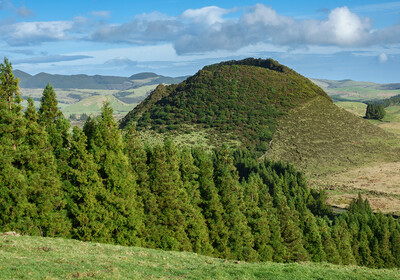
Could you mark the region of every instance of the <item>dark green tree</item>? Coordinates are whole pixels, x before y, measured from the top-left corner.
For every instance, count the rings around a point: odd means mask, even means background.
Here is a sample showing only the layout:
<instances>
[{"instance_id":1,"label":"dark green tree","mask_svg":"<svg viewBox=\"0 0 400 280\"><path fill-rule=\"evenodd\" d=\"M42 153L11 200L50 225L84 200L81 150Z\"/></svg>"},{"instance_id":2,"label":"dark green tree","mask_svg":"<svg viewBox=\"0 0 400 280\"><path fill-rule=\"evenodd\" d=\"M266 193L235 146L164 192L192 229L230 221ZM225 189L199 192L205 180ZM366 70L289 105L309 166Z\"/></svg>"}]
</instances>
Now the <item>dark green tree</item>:
<instances>
[{"instance_id":1,"label":"dark green tree","mask_svg":"<svg viewBox=\"0 0 400 280\"><path fill-rule=\"evenodd\" d=\"M68 183L65 188L67 193L68 201L67 207L71 221L73 226L72 233L73 238L88 241L94 241L108 243L113 243L112 225L114 222L106 206L103 202L105 198L108 194L98 174L99 167L95 163L92 155L86 149L87 138L83 132L79 127L75 126L73 132L71 139L70 152L68 161L69 165L66 175L68 179Z\"/></svg>"},{"instance_id":2,"label":"dark green tree","mask_svg":"<svg viewBox=\"0 0 400 280\"><path fill-rule=\"evenodd\" d=\"M193 157L190 150L187 148L183 148L180 153L180 157L179 168L182 181L183 187L186 192L187 198L188 199L187 208L185 211L187 224L188 227L186 231L189 238L192 244L193 251L202 254L209 255L212 253L213 249L210 242L207 226L200 207L201 201L198 178L199 168L195 166Z\"/></svg>"},{"instance_id":3,"label":"dark green tree","mask_svg":"<svg viewBox=\"0 0 400 280\"><path fill-rule=\"evenodd\" d=\"M366 113L365 117L368 119L373 119L382 120L386 114L386 112L383 105L381 104L375 105L377 104L369 103L367 106Z\"/></svg>"},{"instance_id":4,"label":"dark green tree","mask_svg":"<svg viewBox=\"0 0 400 280\"><path fill-rule=\"evenodd\" d=\"M214 172L213 163L211 156L201 149L195 149L193 153L194 155L194 162L198 169L198 176L199 188L201 199L200 206L208 228L210 242L214 250L214 255L218 257L225 258L230 257L230 249L228 246L229 231L224 220L225 212L219 195L214 183L213 176Z\"/></svg>"},{"instance_id":5,"label":"dark green tree","mask_svg":"<svg viewBox=\"0 0 400 280\"><path fill-rule=\"evenodd\" d=\"M331 227L329 225L330 220L319 218L318 216L317 221L317 223L319 227L319 231L321 236L323 247L324 252L326 257L325 261L336 264L341 264L341 258L338 252L335 242L332 237L331 231Z\"/></svg>"},{"instance_id":6,"label":"dark green tree","mask_svg":"<svg viewBox=\"0 0 400 280\"><path fill-rule=\"evenodd\" d=\"M140 244L139 236L142 229L142 207L141 202L138 198L136 180L128 158L123 152L124 148L122 137L112 113L114 112L107 101L103 106L101 115L93 120L89 118L84 127L84 131L88 141L88 150L93 155L95 163L99 166L99 175L106 190L106 195L101 198L101 202L109 211L110 221L114 221L109 226L112 233L113 242L118 244L135 245Z\"/></svg>"},{"instance_id":7,"label":"dark green tree","mask_svg":"<svg viewBox=\"0 0 400 280\"><path fill-rule=\"evenodd\" d=\"M58 108L58 103L55 92L53 87L48 83L43 91L39 111L38 123L45 127L50 143L53 148L53 152L56 158L58 170L61 175L63 180L66 180L65 175L68 163L67 162L69 150L69 134L70 124L67 119L63 116L62 112Z\"/></svg>"},{"instance_id":8,"label":"dark green tree","mask_svg":"<svg viewBox=\"0 0 400 280\"><path fill-rule=\"evenodd\" d=\"M356 262L351 245L351 235L349 231L348 226L344 218L335 218L334 225L333 223L332 230L332 237L335 242L338 252L341 257L341 263L346 265L351 264L356 264Z\"/></svg>"},{"instance_id":9,"label":"dark green tree","mask_svg":"<svg viewBox=\"0 0 400 280\"><path fill-rule=\"evenodd\" d=\"M230 258L253 261L258 259L257 252L253 249L254 245L254 238L251 233L251 230L247 222L247 220L243 212L245 208L243 201L243 190L239 182L238 172L233 164L233 156L227 147L223 147L219 150L215 151L214 156L214 179L215 185L218 190L225 212L223 217L226 225L229 229L229 245L231 254Z\"/></svg>"},{"instance_id":10,"label":"dark green tree","mask_svg":"<svg viewBox=\"0 0 400 280\"><path fill-rule=\"evenodd\" d=\"M244 194L244 202L246 207L244 212L254 237L254 249L257 251L260 261L272 261L273 255L273 248L271 245L271 232L269 218L270 220L270 209L265 209L263 206L272 200L267 192L263 193L266 188L259 174L251 173L247 181L248 182L243 182ZM261 204L260 199L267 200L262 203ZM272 203L269 204L272 208Z\"/></svg>"},{"instance_id":11,"label":"dark green tree","mask_svg":"<svg viewBox=\"0 0 400 280\"><path fill-rule=\"evenodd\" d=\"M146 227L146 245L153 248L160 248L166 250L179 250L192 251L192 246L187 234L187 222L185 212L187 200L186 193L183 187L179 172L179 161L177 152L170 147L157 146L149 151L149 177L151 193L152 197L144 202L152 204L146 207L151 210L146 215L147 222Z\"/></svg>"},{"instance_id":12,"label":"dark green tree","mask_svg":"<svg viewBox=\"0 0 400 280\"><path fill-rule=\"evenodd\" d=\"M5 58L4 63L0 64L0 145L1 149L0 162L1 169L0 174L0 183L1 187L0 194L0 221L2 230L15 230L26 233L47 236L53 236L58 235L67 236L70 228L64 210L64 201L59 178L56 171L53 154L44 129L37 124L37 114L33 104L33 100L29 99L25 117L22 113L21 99L18 87L18 80L13 76L11 63Z\"/></svg>"}]
</instances>

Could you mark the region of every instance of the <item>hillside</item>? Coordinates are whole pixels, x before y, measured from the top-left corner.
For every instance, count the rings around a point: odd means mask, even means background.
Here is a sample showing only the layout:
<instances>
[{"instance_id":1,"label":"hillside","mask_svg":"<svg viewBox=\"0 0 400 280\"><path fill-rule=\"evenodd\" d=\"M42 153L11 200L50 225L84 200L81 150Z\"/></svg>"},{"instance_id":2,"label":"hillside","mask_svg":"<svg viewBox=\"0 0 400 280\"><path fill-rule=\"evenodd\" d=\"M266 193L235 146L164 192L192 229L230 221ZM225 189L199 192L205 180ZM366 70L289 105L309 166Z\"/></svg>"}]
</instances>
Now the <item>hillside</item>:
<instances>
[{"instance_id":1,"label":"hillside","mask_svg":"<svg viewBox=\"0 0 400 280\"><path fill-rule=\"evenodd\" d=\"M43 73L39 73L33 76L20 70L15 70L14 73L20 80L20 88L44 88L47 83L51 83L54 88L65 89L92 89L115 90L125 90L131 88L135 88L146 85L159 84L163 83L168 84L172 84L180 82L187 77L176 77L176 78L159 75L152 73L140 73L133 75L130 77L108 76L96 75L93 76L81 74L77 75L62 75Z\"/></svg>"},{"instance_id":2,"label":"hillside","mask_svg":"<svg viewBox=\"0 0 400 280\"><path fill-rule=\"evenodd\" d=\"M75 278L106 279L397 279L400 272L398 269L375 269L353 266L342 266L323 263L299 263L285 264L268 262L264 263L250 263L206 257L186 252L167 252L158 250L83 242L58 238L50 238L23 236L14 236L10 233L0 235L0 279L71 279Z\"/></svg>"},{"instance_id":3,"label":"hillside","mask_svg":"<svg viewBox=\"0 0 400 280\"><path fill-rule=\"evenodd\" d=\"M137 129L141 131L143 139L150 143L161 143L164 136L171 136L177 144L209 147L215 147L224 143L256 150L260 156L266 152L265 156L271 159L291 162L306 174L312 186L328 190L330 201L333 205L345 207L360 191L370 199L373 209L388 212L400 212L400 199L394 191L394 182L388 186L386 180L379 180L379 186L363 179L359 179L361 187L354 188L352 182L359 180L346 171L360 169L360 178L367 176L372 164L380 165L392 163L400 158L400 143L396 136L365 120L336 106L323 90L292 70L272 60L262 60L248 59L241 61L234 61L208 66L178 85L157 87L147 98L122 119L120 127L124 127L130 122L137 123ZM348 174L339 180L344 183L339 186L331 177ZM357 83L349 80L338 82L341 86ZM390 169L385 172L386 176L397 171ZM389 196L393 201L384 205ZM361 112L357 106L354 111Z\"/></svg>"},{"instance_id":4,"label":"hillside","mask_svg":"<svg viewBox=\"0 0 400 280\"><path fill-rule=\"evenodd\" d=\"M322 96L325 100L332 101L326 93L303 76L271 59L246 59L239 61L229 61L205 67L196 74L178 85L162 86L157 87L152 94L126 116L121 122L122 128L131 122L136 122L139 130L151 129L160 133L171 131L182 133L205 131L210 145L219 146L222 142L231 141L236 142L251 149L255 149L261 152L268 149L267 143L271 140L275 126L276 117L286 114L289 110L318 96Z\"/></svg>"}]
</instances>

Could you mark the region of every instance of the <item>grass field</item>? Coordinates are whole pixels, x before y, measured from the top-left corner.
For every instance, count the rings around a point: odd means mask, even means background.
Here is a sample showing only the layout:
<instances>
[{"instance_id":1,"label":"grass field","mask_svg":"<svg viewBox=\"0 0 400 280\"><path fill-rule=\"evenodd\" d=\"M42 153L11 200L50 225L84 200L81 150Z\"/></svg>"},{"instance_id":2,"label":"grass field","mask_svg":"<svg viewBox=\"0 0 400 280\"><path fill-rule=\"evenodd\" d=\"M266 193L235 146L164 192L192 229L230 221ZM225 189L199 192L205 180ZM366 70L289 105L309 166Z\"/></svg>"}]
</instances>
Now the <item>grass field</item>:
<instances>
[{"instance_id":1,"label":"grass field","mask_svg":"<svg viewBox=\"0 0 400 280\"><path fill-rule=\"evenodd\" d=\"M354 266L341 266L324 263L294 263L290 264L268 263L250 263L212 258L186 252L169 252L158 250L83 242L68 239L19 236L13 233L0 234L0 279L286 279L397 279L400 274L399 269L372 269Z\"/></svg>"},{"instance_id":2,"label":"grass field","mask_svg":"<svg viewBox=\"0 0 400 280\"><path fill-rule=\"evenodd\" d=\"M354 102L347 101L343 102L340 102L334 103L338 106L358 116L363 117L365 116L366 112L367 105L364 103L358 102Z\"/></svg>"},{"instance_id":3,"label":"grass field","mask_svg":"<svg viewBox=\"0 0 400 280\"><path fill-rule=\"evenodd\" d=\"M148 93L156 87L156 85L148 85L124 91L114 90L90 89L55 89L57 96L58 106L67 118L70 114L75 114L79 115L84 113L88 115L97 115L101 112L101 108L104 101L109 100L114 110L114 115L117 119L121 118L131 110L142 100L146 97ZM23 88L20 90L24 100L22 105L27 107L27 98L32 97L35 102L35 106L39 108L42 95L44 89L29 89Z\"/></svg>"}]
</instances>

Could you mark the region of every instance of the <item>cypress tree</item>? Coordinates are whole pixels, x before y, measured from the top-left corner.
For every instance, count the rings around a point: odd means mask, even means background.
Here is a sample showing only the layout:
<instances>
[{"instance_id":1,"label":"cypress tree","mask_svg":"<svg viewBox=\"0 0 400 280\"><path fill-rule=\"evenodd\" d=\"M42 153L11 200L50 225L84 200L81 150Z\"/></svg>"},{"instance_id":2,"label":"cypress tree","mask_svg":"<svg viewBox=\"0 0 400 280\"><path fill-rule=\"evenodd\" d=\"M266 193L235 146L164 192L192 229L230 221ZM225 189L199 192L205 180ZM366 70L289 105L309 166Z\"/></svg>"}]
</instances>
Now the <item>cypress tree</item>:
<instances>
[{"instance_id":1,"label":"cypress tree","mask_svg":"<svg viewBox=\"0 0 400 280\"><path fill-rule=\"evenodd\" d=\"M49 138L49 142L53 148L53 152L56 158L57 162L58 169L64 180L67 165L67 161L69 150L69 134L70 124L67 119L63 116L62 112L58 108L58 103L55 92L53 87L48 83L43 91L41 102L39 110L39 115L38 122L43 126L44 126Z\"/></svg>"},{"instance_id":2,"label":"cypress tree","mask_svg":"<svg viewBox=\"0 0 400 280\"><path fill-rule=\"evenodd\" d=\"M312 261L317 262L326 261L326 255L323 248L323 240L321 236L319 228L317 224L315 216L312 215L311 211L307 209L303 209L300 213L302 224L303 232L303 236L305 244L304 246L310 256Z\"/></svg>"},{"instance_id":3,"label":"cypress tree","mask_svg":"<svg viewBox=\"0 0 400 280\"><path fill-rule=\"evenodd\" d=\"M99 166L99 174L106 190L106 194L101 201L107 208L109 212L110 222L109 226L113 237L113 242L118 244L135 245L140 244L139 236L142 229L142 207L137 195L136 179L130 165L129 160L123 152L124 147L121 134L112 113L114 112L107 101L103 106L101 115L94 120L90 119L84 127L85 134L88 139L88 150L93 155L95 163Z\"/></svg>"},{"instance_id":4,"label":"cypress tree","mask_svg":"<svg viewBox=\"0 0 400 280\"><path fill-rule=\"evenodd\" d=\"M233 164L233 158L226 146L222 148L214 153L214 181L220 195L222 204L225 210L224 217L223 217L226 224L229 229L229 236L230 258L251 261L258 260L257 252L253 249L254 245L254 238L251 233L251 230L247 223L246 216L242 213L245 209L243 202L243 190L240 185L238 173Z\"/></svg>"},{"instance_id":5,"label":"cypress tree","mask_svg":"<svg viewBox=\"0 0 400 280\"><path fill-rule=\"evenodd\" d=\"M66 187L68 202L67 206L73 226L73 237L85 241L93 241L111 243L113 242L112 229L112 221L107 208L102 202L107 195L107 192L102 183L101 179L98 175L98 171L99 167L95 164L93 157L86 149L87 138L83 132L79 127L75 126L73 132L71 139L70 155L68 161L70 165L66 174L68 178L68 187Z\"/></svg>"},{"instance_id":6,"label":"cypress tree","mask_svg":"<svg viewBox=\"0 0 400 280\"><path fill-rule=\"evenodd\" d=\"M356 261L354 257L353 252L351 245L351 236L348 229L348 226L345 220L341 217L342 218L335 218L334 223L332 227L332 236L336 244L336 246L338 250L338 252L341 257L341 263L346 265L351 264L356 264Z\"/></svg>"},{"instance_id":7,"label":"cypress tree","mask_svg":"<svg viewBox=\"0 0 400 280\"><path fill-rule=\"evenodd\" d=\"M55 160L50 143L48 141L48 136L45 130L37 123L38 115L34 106L33 101L30 97L28 100L28 107L24 115L26 122L26 132L24 136L24 145L20 145L20 161L24 163L23 168L27 174L28 186L28 191L27 193L28 201L32 207L31 209L36 208L31 214L33 222L39 226L40 235L53 236L59 235L64 236L68 235L70 228L70 224L66 217L64 193L62 191L60 179L56 169Z\"/></svg>"},{"instance_id":8,"label":"cypress tree","mask_svg":"<svg viewBox=\"0 0 400 280\"><path fill-rule=\"evenodd\" d=\"M331 227L329 225L329 220L317 217L317 222L321 236L323 248L326 257L325 261L336 264L341 264L341 258L339 254L335 243L332 237L331 231Z\"/></svg>"},{"instance_id":9,"label":"cypress tree","mask_svg":"<svg viewBox=\"0 0 400 280\"><path fill-rule=\"evenodd\" d=\"M195 166L193 156L188 148L182 148L180 155L179 169L184 189L188 198L186 213L187 227L187 235L192 244L193 251L198 253L211 255L213 249L210 243L207 227L205 220L200 207L201 200L200 195L198 178L199 169Z\"/></svg>"},{"instance_id":10,"label":"cypress tree","mask_svg":"<svg viewBox=\"0 0 400 280\"><path fill-rule=\"evenodd\" d=\"M244 202L246 207L245 214L253 235L254 237L254 248L258 253L260 261L272 261L273 253L273 247L270 245L271 231L269 224L269 209L263 209L259 198L272 201L270 197L265 197L262 192L266 187L263 183L259 175L251 172L247 181L248 182L243 182L244 194ZM266 194L269 196L268 191Z\"/></svg>"},{"instance_id":11,"label":"cypress tree","mask_svg":"<svg viewBox=\"0 0 400 280\"><path fill-rule=\"evenodd\" d=\"M214 171L212 158L205 151L198 149L194 149L194 162L198 169L198 178L200 195L201 197L200 206L207 225L211 245L214 249L214 255L221 258L228 258L230 255L230 248L228 247L229 239L228 229L223 218L225 214L218 191L215 186L213 178Z\"/></svg>"},{"instance_id":12,"label":"cypress tree","mask_svg":"<svg viewBox=\"0 0 400 280\"><path fill-rule=\"evenodd\" d=\"M153 198L149 201L154 203L150 213L145 213L149 216L146 228L146 243L150 247L160 248L166 250L180 250L191 251L192 247L186 231L187 227L187 222L185 214L186 202L187 202L186 193L182 186L182 182L180 178L179 169L179 162L177 152L173 147L166 147L156 146L150 151L149 160L149 175L150 187Z\"/></svg>"},{"instance_id":13,"label":"cypress tree","mask_svg":"<svg viewBox=\"0 0 400 280\"><path fill-rule=\"evenodd\" d=\"M11 63L6 59L0 66L0 141L1 147L0 164L1 168L0 175L1 190L0 199L0 217L2 230L16 230L31 234L38 234L46 236L53 236L57 235L66 236L69 231L69 224L63 211L64 203L60 187L60 182L56 172L52 150L47 140L47 133L36 123L37 115L31 98L25 116L22 115L21 99L18 87L18 80L13 76Z\"/></svg>"}]
</instances>

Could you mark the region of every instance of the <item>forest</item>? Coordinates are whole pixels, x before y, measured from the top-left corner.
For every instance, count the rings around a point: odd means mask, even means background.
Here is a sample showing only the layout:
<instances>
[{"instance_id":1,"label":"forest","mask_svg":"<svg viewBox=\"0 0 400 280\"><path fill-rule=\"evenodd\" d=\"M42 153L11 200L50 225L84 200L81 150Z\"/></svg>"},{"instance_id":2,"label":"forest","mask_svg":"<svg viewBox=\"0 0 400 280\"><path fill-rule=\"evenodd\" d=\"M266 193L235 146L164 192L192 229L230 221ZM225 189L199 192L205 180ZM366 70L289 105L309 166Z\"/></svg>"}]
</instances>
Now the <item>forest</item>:
<instances>
[{"instance_id":1,"label":"forest","mask_svg":"<svg viewBox=\"0 0 400 280\"><path fill-rule=\"evenodd\" d=\"M120 130L112 114L112 108L105 102L100 116L87 118L83 129L71 126L57 106L56 92L49 83L44 90L38 111L32 99L28 99L28 107L22 108L17 78L13 75L11 62L5 59L0 68L0 232L15 231L22 234L69 238L106 243L181 251L189 251L221 258L259 262L265 261L284 262L313 261L347 265L354 264L377 268L400 267L400 222L390 215L372 212L368 201L360 196L352 202L345 213L335 215L326 201L325 192L308 189L305 177L290 164L257 159L253 151L242 149L233 150L225 146L209 151L176 146L171 139L166 139L162 145L150 146L144 145L133 124Z\"/></svg>"}]
</instances>

